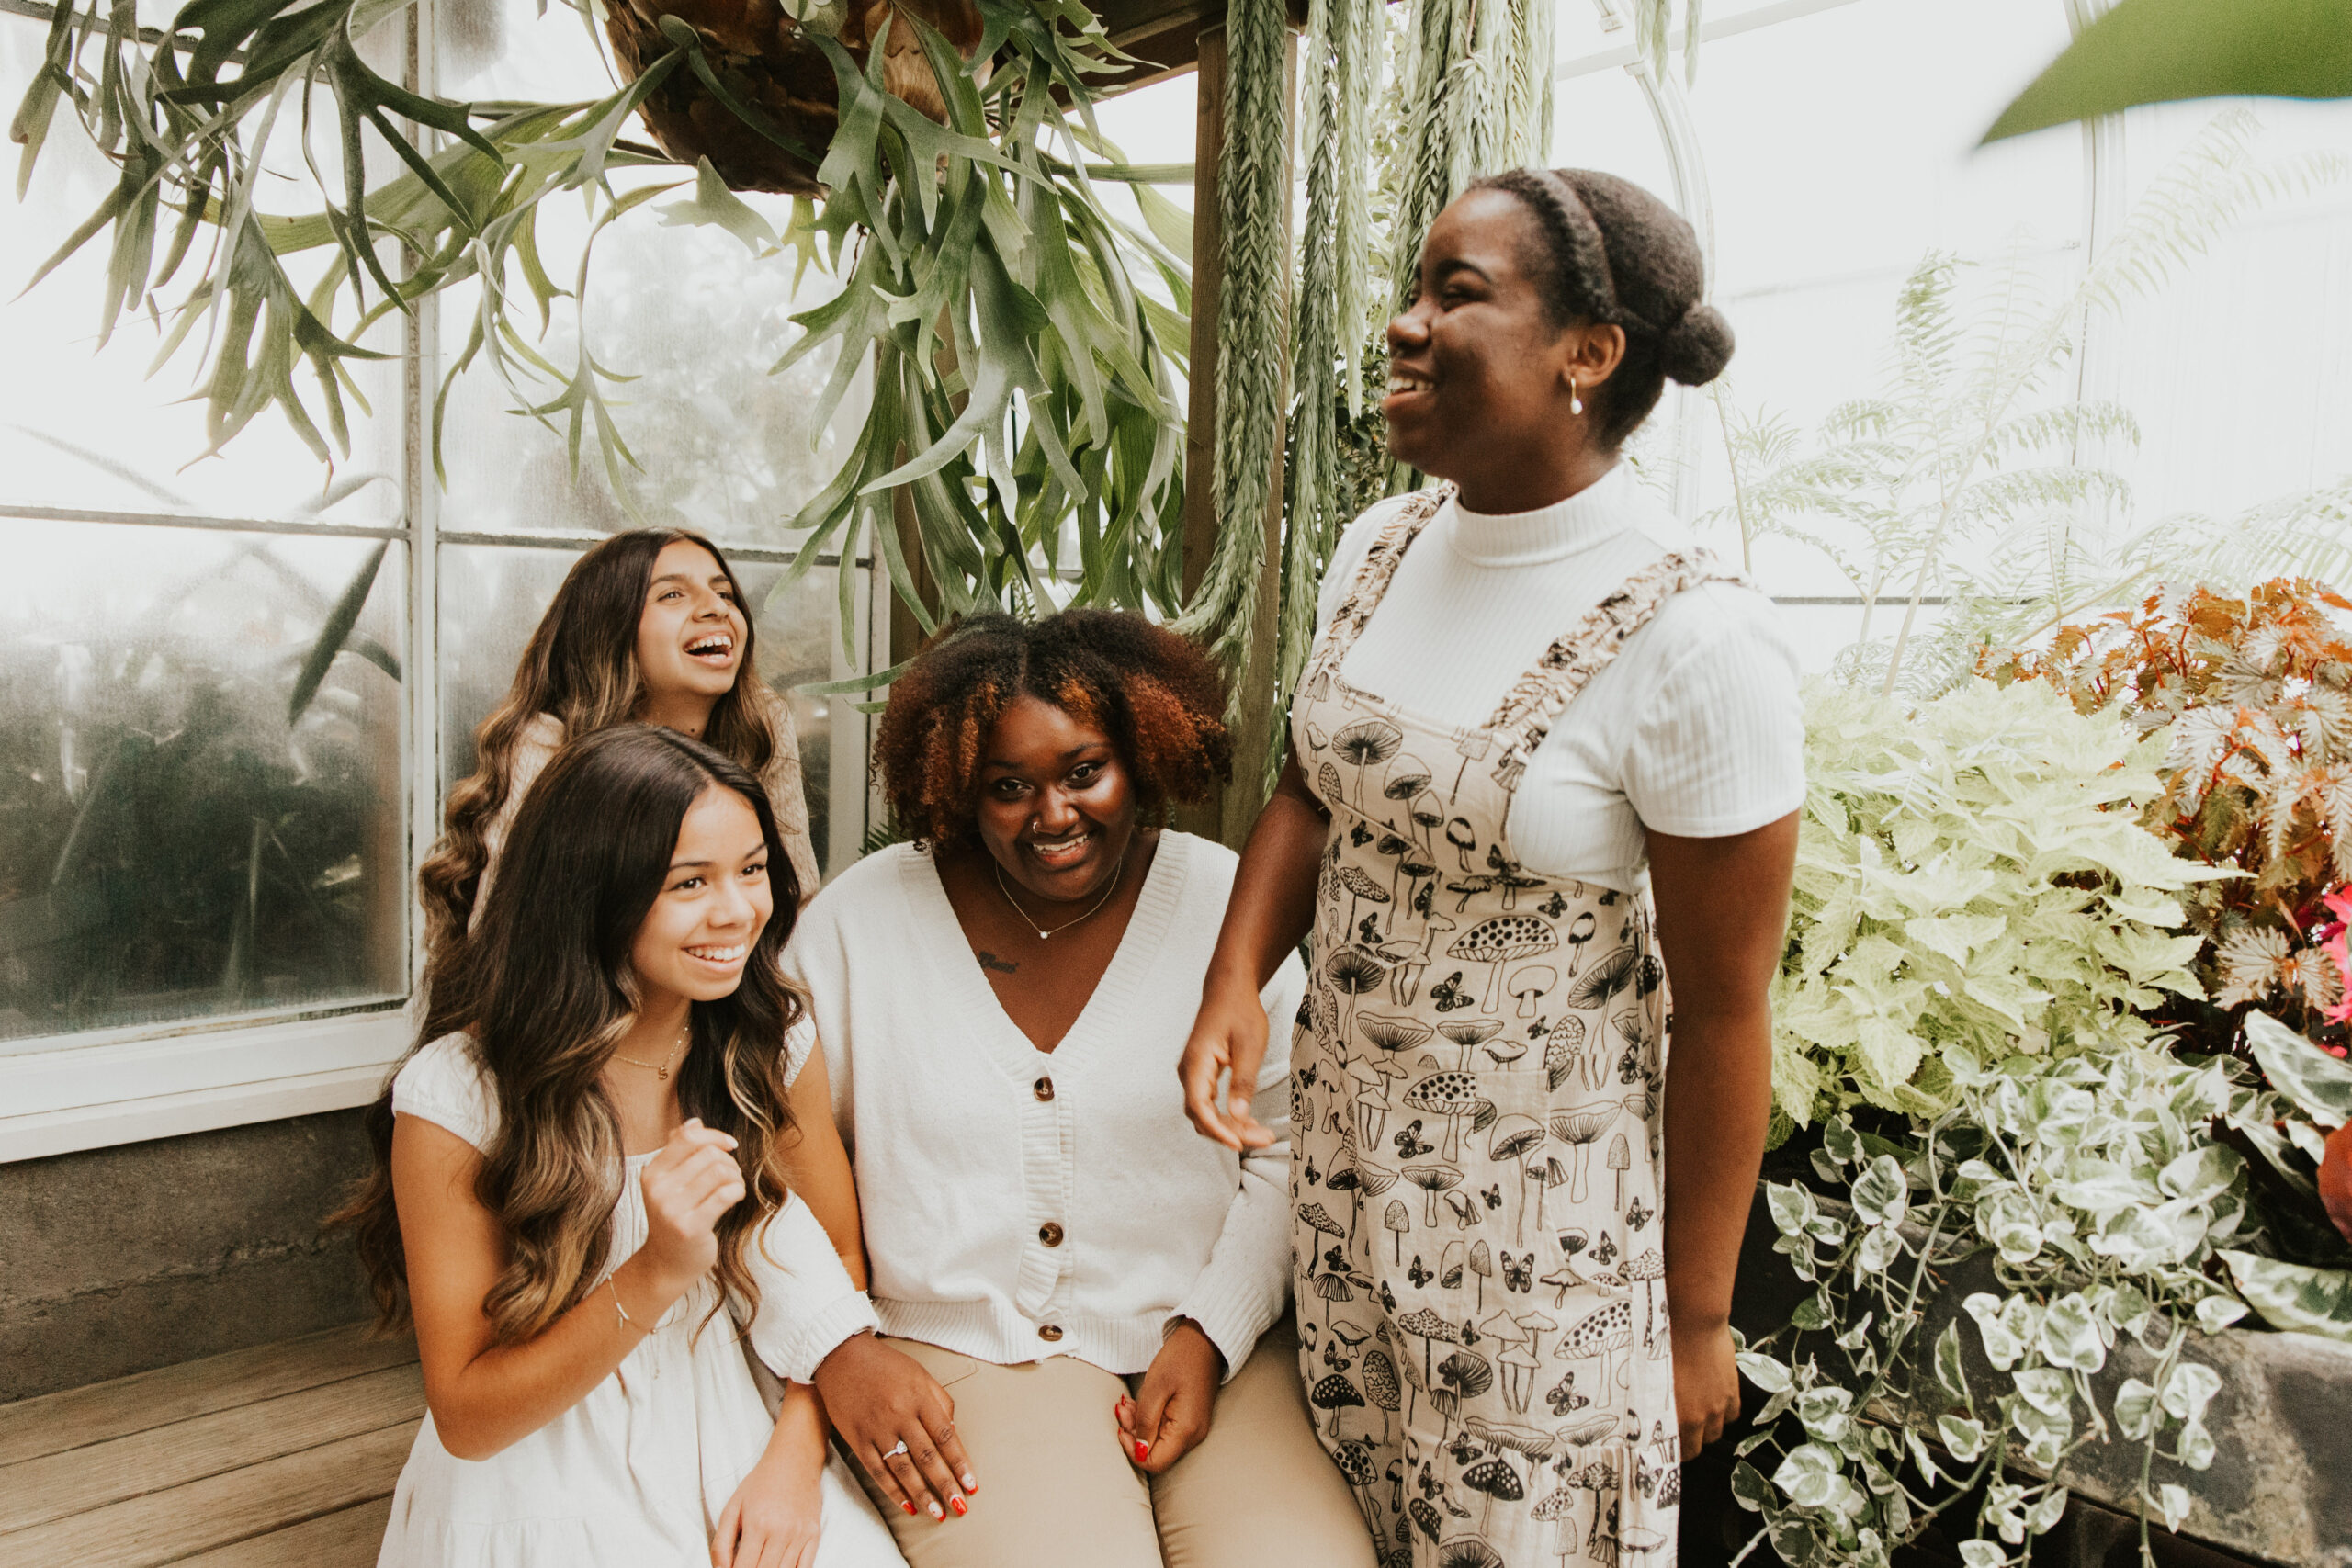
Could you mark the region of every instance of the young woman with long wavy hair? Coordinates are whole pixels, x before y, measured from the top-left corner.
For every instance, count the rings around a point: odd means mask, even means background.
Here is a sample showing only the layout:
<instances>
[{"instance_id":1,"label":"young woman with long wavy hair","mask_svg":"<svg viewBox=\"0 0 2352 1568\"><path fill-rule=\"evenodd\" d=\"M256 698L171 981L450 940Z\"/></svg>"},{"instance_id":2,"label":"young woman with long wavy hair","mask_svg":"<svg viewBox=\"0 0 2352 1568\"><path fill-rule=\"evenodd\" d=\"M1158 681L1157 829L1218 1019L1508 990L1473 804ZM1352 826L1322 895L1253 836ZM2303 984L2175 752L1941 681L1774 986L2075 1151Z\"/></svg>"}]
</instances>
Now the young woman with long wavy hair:
<instances>
[{"instance_id":1,"label":"young woman with long wavy hair","mask_svg":"<svg viewBox=\"0 0 2352 1568\"><path fill-rule=\"evenodd\" d=\"M399 1483L379 1562L390 1568L624 1568L709 1562L731 1568L899 1568L889 1534L828 1454L824 1416L808 1383L820 1359L875 1320L869 1303L803 1198L854 1207L806 1010L778 964L799 906L766 792L744 767L673 730L628 724L600 730L559 752L522 801L495 886L441 967L433 1011L466 1026L424 1038L369 1114L379 1166L345 1211L386 1325L414 1324L429 1411ZM788 1383L771 1419L742 1339ZM809 1095L814 1113L795 1116L796 1089Z\"/></svg>"},{"instance_id":2,"label":"young woman with long wavy hair","mask_svg":"<svg viewBox=\"0 0 2352 1568\"><path fill-rule=\"evenodd\" d=\"M486 894L499 852L531 782L565 741L629 720L660 725L703 741L763 780L804 897L819 885L791 707L759 681L754 665L755 636L737 579L718 547L701 536L672 528L618 533L584 553L573 566L533 633L507 694L476 731L477 770L449 791L443 837L420 872L429 952L439 953L467 928Z\"/></svg>"}]
</instances>

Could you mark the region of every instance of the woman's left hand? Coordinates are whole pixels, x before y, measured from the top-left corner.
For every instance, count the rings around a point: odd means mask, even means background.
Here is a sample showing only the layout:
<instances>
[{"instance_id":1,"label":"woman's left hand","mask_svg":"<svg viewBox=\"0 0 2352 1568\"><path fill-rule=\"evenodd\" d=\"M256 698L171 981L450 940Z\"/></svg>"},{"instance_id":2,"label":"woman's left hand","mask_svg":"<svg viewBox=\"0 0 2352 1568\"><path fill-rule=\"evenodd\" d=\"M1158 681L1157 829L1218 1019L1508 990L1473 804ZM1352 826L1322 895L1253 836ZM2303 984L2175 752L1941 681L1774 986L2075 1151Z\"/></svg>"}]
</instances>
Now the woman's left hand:
<instances>
[{"instance_id":1,"label":"woman's left hand","mask_svg":"<svg viewBox=\"0 0 2352 1568\"><path fill-rule=\"evenodd\" d=\"M1688 1331L1678 1322L1673 1332L1673 1364L1680 1441L1679 1457L1686 1461L1722 1435L1726 1426L1740 1414L1740 1386L1729 1325Z\"/></svg>"},{"instance_id":2,"label":"woman's left hand","mask_svg":"<svg viewBox=\"0 0 2352 1568\"><path fill-rule=\"evenodd\" d=\"M1133 1397L1121 1400L1114 1408L1123 1450L1131 1461L1149 1474L1162 1474L1207 1435L1224 1368L1222 1353L1197 1325L1187 1319L1169 1334Z\"/></svg>"},{"instance_id":3,"label":"woman's left hand","mask_svg":"<svg viewBox=\"0 0 2352 1568\"><path fill-rule=\"evenodd\" d=\"M822 1504L821 1476L829 1454L821 1426L806 1432L787 1415L758 1462L737 1487L721 1512L709 1546L713 1568L814 1568L820 1530Z\"/></svg>"}]
</instances>

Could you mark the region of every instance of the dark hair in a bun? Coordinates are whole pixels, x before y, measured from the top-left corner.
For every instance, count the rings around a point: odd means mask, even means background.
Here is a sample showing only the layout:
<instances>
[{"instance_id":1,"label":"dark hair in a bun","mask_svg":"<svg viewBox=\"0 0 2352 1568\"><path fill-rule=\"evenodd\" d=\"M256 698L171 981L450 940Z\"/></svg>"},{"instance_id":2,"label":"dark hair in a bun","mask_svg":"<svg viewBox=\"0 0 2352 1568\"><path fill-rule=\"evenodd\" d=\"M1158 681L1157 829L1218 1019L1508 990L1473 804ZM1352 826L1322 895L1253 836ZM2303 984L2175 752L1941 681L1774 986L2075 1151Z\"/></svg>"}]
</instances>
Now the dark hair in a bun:
<instances>
[{"instance_id":1,"label":"dark hair in a bun","mask_svg":"<svg viewBox=\"0 0 2352 1568\"><path fill-rule=\"evenodd\" d=\"M1661 397L1665 380L1701 386L1719 376L1735 350L1734 333L1722 314L1703 302L1703 262L1691 225L1659 199L1633 183L1598 171L1521 169L1479 179L1471 189L1495 189L1515 197L1529 210L1537 243L1530 246L1529 270L1544 288L1549 315L1561 327L1581 320L1617 325L1626 333L1626 354L1618 370L1592 396L1599 440L1613 448L1645 420Z\"/></svg>"}]
</instances>

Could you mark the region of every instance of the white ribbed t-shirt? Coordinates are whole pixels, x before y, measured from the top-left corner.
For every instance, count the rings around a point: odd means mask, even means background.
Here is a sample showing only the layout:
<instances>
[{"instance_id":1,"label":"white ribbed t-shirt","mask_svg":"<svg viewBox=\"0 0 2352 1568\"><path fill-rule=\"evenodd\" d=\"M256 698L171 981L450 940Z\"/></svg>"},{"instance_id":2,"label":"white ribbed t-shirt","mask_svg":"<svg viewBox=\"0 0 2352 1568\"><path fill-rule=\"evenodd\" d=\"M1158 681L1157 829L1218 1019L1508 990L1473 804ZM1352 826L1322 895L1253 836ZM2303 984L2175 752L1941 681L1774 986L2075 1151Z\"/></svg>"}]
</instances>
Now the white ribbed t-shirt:
<instances>
[{"instance_id":1,"label":"white ribbed t-shirt","mask_svg":"<svg viewBox=\"0 0 2352 1568\"><path fill-rule=\"evenodd\" d=\"M1506 831L1519 860L1532 871L1634 892L1647 882L1645 828L1680 837L1725 837L1749 831L1798 809L1804 796L1799 660L1769 599L1736 584L1707 583L1674 595L1560 714L1518 786ZM1543 509L1508 515L1476 514L1449 499L1406 554L1380 605L1340 668L1349 683L1445 728L1482 725L1544 650L1634 572L1672 550L1698 548L1688 529L1621 464L1588 489ZM1321 589L1317 625L1326 625L1353 581L1372 541L1406 499L1380 502L1344 531Z\"/></svg>"}]
</instances>

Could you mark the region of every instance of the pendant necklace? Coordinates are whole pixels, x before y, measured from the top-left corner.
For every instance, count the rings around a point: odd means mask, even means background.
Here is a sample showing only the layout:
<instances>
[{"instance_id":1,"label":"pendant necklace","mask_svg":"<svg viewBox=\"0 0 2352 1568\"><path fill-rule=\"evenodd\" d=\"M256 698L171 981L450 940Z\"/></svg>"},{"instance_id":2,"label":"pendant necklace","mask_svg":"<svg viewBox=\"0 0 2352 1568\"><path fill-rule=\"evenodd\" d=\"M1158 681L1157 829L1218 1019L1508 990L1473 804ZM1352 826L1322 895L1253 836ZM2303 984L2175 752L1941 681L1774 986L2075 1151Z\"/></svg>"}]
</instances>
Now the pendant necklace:
<instances>
[{"instance_id":1,"label":"pendant necklace","mask_svg":"<svg viewBox=\"0 0 2352 1568\"><path fill-rule=\"evenodd\" d=\"M670 1078L673 1066L688 1042L691 1027L690 1023L683 1029L672 1052L666 1059L660 1063L644 1062L626 1056L616 1050L613 1054L614 1058L626 1064L655 1071L658 1080L665 1082Z\"/></svg>"},{"instance_id":2,"label":"pendant necklace","mask_svg":"<svg viewBox=\"0 0 2352 1568\"><path fill-rule=\"evenodd\" d=\"M1090 919L1106 905L1123 884L1125 868L1134 841L1131 837L1128 852L1124 852L1118 869L1102 896L1085 912L1060 925L1049 929L1037 926L1019 903L1005 880L1001 865L991 854L990 863L997 883L1006 900L1038 939L1043 942Z\"/></svg>"}]
</instances>

